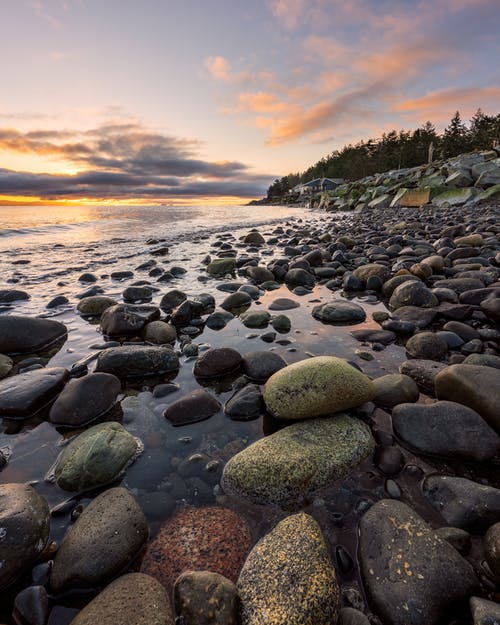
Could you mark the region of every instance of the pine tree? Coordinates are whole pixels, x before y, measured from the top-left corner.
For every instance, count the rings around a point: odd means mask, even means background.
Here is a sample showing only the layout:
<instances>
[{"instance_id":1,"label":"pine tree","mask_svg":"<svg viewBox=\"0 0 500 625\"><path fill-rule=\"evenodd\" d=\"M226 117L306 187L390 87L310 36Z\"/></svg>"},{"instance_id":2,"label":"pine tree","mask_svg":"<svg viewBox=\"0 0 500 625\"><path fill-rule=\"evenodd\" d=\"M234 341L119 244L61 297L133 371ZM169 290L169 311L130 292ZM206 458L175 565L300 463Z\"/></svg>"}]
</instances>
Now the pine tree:
<instances>
[{"instance_id":1,"label":"pine tree","mask_svg":"<svg viewBox=\"0 0 500 625\"><path fill-rule=\"evenodd\" d=\"M469 148L469 140L467 128L462 121L459 110L457 110L450 123L444 130L443 147L444 156L447 157L456 156L468 150Z\"/></svg>"}]
</instances>

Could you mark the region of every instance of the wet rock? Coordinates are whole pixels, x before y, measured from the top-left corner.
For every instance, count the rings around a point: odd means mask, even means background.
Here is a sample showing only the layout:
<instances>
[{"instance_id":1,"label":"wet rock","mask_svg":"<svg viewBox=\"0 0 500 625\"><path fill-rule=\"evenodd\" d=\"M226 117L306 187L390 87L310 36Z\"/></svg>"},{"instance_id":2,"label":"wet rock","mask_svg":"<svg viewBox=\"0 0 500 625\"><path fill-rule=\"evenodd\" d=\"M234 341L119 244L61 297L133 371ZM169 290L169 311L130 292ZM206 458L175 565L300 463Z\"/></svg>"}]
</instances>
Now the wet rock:
<instances>
[{"instance_id":1,"label":"wet rock","mask_svg":"<svg viewBox=\"0 0 500 625\"><path fill-rule=\"evenodd\" d=\"M138 334L143 329L146 324L159 318L160 312L158 308L154 306L123 304L119 304L108 308L101 314L100 325L103 334L107 336L132 336Z\"/></svg>"},{"instance_id":2,"label":"wet rock","mask_svg":"<svg viewBox=\"0 0 500 625\"><path fill-rule=\"evenodd\" d=\"M122 295L124 302L131 303L142 300L143 301L151 301L153 293L152 288L147 286L129 286L123 291Z\"/></svg>"},{"instance_id":3,"label":"wet rock","mask_svg":"<svg viewBox=\"0 0 500 625\"><path fill-rule=\"evenodd\" d=\"M170 313L171 312L187 299L187 295L183 292L179 290L173 290L166 293L162 298L159 305L162 311L166 313Z\"/></svg>"},{"instance_id":4,"label":"wet rock","mask_svg":"<svg viewBox=\"0 0 500 625\"><path fill-rule=\"evenodd\" d=\"M435 385L438 399L458 402L471 408L481 415L494 430L500 433L500 413L498 409L500 402L500 370L491 367L463 364L456 364L446 368L436 376Z\"/></svg>"},{"instance_id":5,"label":"wet rock","mask_svg":"<svg viewBox=\"0 0 500 625\"><path fill-rule=\"evenodd\" d=\"M227 311L216 311L207 318L206 325L209 329L218 330L223 328L234 318L233 314Z\"/></svg>"},{"instance_id":6,"label":"wet rock","mask_svg":"<svg viewBox=\"0 0 500 625\"><path fill-rule=\"evenodd\" d=\"M288 310L300 307L300 304L294 300L287 298L276 298L268 307L269 310L277 311L281 311Z\"/></svg>"},{"instance_id":7,"label":"wet rock","mask_svg":"<svg viewBox=\"0 0 500 625\"><path fill-rule=\"evenodd\" d=\"M300 268L295 268L288 271L285 276L285 281L287 285L295 286L312 287L315 285L315 280L314 276L304 269Z\"/></svg>"},{"instance_id":8,"label":"wet rock","mask_svg":"<svg viewBox=\"0 0 500 625\"><path fill-rule=\"evenodd\" d=\"M452 546L440 539L426 523L408 505L396 500L382 500L373 505L363 517L360 524L360 557L363 580L374 607L386 625L435 625L448 615L453 605L469 596L476 589L478 582L472 567Z\"/></svg>"},{"instance_id":9,"label":"wet rock","mask_svg":"<svg viewBox=\"0 0 500 625\"><path fill-rule=\"evenodd\" d=\"M0 354L0 380L8 376L12 369L14 364L12 359L4 354Z\"/></svg>"},{"instance_id":10,"label":"wet rock","mask_svg":"<svg viewBox=\"0 0 500 625\"><path fill-rule=\"evenodd\" d=\"M67 330L65 325L55 320L11 315L4 315L0 317L0 353L8 355L31 353L42 351L48 348L58 342L66 339L67 335Z\"/></svg>"},{"instance_id":11,"label":"wet rock","mask_svg":"<svg viewBox=\"0 0 500 625\"><path fill-rule=\"evenodd\" d=\"M69 372L61 367L50 367L30 371L0 380L0 417L12 419L25 419L35 414L48 405L60 392L64 387L69 378Z\"/></svg>"},{"instance_id":12,"label":"wet rock","mask_svg":"<svg viewBox=\"0 0 500 625\"><path fill-rule=\"evenodd\" d=\"M120 577L109 585L94 599L71 621L71 625L94 625L98 623L102 625L174 625L174 619L168 596L164 588L155 580L149 576L139 573L131 573Z\"/></svg>"},{"instance_id":13,"label":"wet rock","mask_svg":"<svg viewBox=\"0 0 500 625\"><path fill-rule=\"evenodd\" d=\"M234 511L219 507L202 507L200 508L186 508L179 511L162 526L157 535L148 545L146 553L142 562L141 571L154 577L169 591L180 574L186 571L210 571L222 575L235 583L253 541L251 532L245 520Z\"/></svg>"},{"instance_id":14,"label":"wet rock","mask_svg":"<svg viewBox=\"0 0 500 625\"><path fill-rule=\"evenodd\" d=\"M291 322L289 318L285 315L281 314L273 317L271 321L271 325L277 332L282 333L286 333L290 331L291 327Z\"/></svg>"},{"instance_id":15,"label":"wet rock","mask_svg":"<svg viewBox=\"0 0 500 625\"><path fill-rule=\"evenodd\" d=\"M273 374L287 366L286 361L277 353L266 351L247 352L242 358L242 367L245 374L251 379L257 382L262 383L266 382Z\"/></svg>"},{"instance_id":16,"label":"wet rock","mask_svg":"<svg viewBox=\"0 0 500 625\"><path fill-rule=\"evenodd\" d=\"M418 452L472 461L486 461L492 459L500 449L500 438L476 412L463 405L448 401L439 401L433 404L416 404L404 403L393 408L392 419L395 432L402 441Z\"/></svg>"},{"instance_id":17,"label":"wet rock","mask_svg":"<svg viewBox=\"0 0 500 625\"><path fill-rule=\"evenodd\" d=\"M270 281L274 281L275 277L273 273L265 267L259 266L254 267L249 266L246 271L247 276L255 282L255 283L260 284Z\"/></svg>"},{"instance_id":18,"label":"wet rock","mask_svg":"<svg viewBox=\"0 0 500 625\"><path fill-rule=\"evenodd\" d=\"M413 403L419 400L419 392L417 384L411 377L401 374L389 374L375 379L374 378L373 383L375 387L375 396L373 400L376 404L391 408L402 403Z\"/></svg>"},{"instance_id":19,"label":"wet rock","mask_svg":"<svg viewBox=\"0 0 500 625\"><path fill-rule=\"evenodd\" d=\"M251 310L243 313L240 315L240 319L243 324L244 325L249 328L262 328L267 326L271 318L270 313L264 310L258 311Z\"/></svg>"},{"instance_id":20,"label":"wet rock","mask_svg":"<svg viewBox=\"0 0 500 625\"><path fill-rule=\"evenodd\" d=\"M206 391L202 389L198 389L182 397L171 404L166 410L164 415L173 425L178 426L199 422L209 418L221 410L221 404L211 395Z\"/></svg>"},{"instance_id":21,"label":"wet rock","mask_svg":"<svg viewBox=\"0 0 500 625\"><path fill-rule=\"evenodd\" d=\"M86 490L98 487L113 481L134 457L138 452L138 441L125 430L118 422L108 422L93 426L75 437L64 449L57 461L55 472L56 481L59 487L70 492Z\"/></svg>"},{"instance_id":22,"label":"wet rock","mask_svg":"<svg viewBox=\"0 0 500 625\"><path fill-rule=\"evenodd\" d=\"M95 295L82 298L77 305L77 310L84 316L101 316L104 311L109 308L118 304L117 301L110 297L99 295Z\"/></svg>"},{"instance_id":23,"label":"wet rock","mask_svg":"<svg viewBox=\"0 0 500 625\"><path fill-rule=\"evenodd\" d=\"M291 425L255 442L229 460L224 469L222 483L224 490L258 504L275 504L286 508L302 503L310 494L319 489L330 485L336 480L344 477L373 451L374 442L368 427L362 422L346 415L337 415L336 417L324 419L313 419Z\"/></svg>"},{"instance_id":24,"label":"wet rock","mask_svg":"<svg viewBox=\"0 0 500 625\"><path fill-rule=\"evenodd\" d=\"M193 372L196 378L213 378L220 377L238 370L241 364L241 355L235 350L231 348L211 348L198 358L195 364Z\"/></svg>"},{"instance_id":25,"label":"wet rock","mask_svg":"<svg viewBox=\"0 0 500 625\"><path fill-rule=\"evenodd\" d=\"M403 454L398 447L391 445L384 447L379 447L375 450L374 461L375 465L386 475L395 475L401 471L405 463Z\"/></svg>"},{"instance_id":26,"label":"wet rock","mask_svg":"<svg viewBox=\"0 0 500 625\"><path fill-rule=\"evenodd\" d=\"M243 242L246 244L258 245L262 245L265 244L265 240L263 236L256 230L252 229L245 237Z\"/></svg>"},{"instance_id":27,"label":"wet rock","mask_svg":"<svg viewBox=\"0 0 500 625\"><path fill-rule=\"evenodd\" d=\"M359 267L354 270L353 274L365 282L371 277L375 276L379 278L385 283L390 277L390 269L386 266L381 264L373 263L369 263L363 265Z\"/></svg>"},{"instance_id":28,"label":"wet rock","mask_svg":"<svg viewBox=\"0 0 500 625\"><path fill-rule=\"evenodd\" d=\"M208 274L214 277L222 277L226 275L234 272L236 268L236 260L233 258L220 258L212 261L207 265L206 270Z\"/></svg>"},{"instance_id":29,"label":"wet rock","mask_svg":"<svg viewBox=\"0 0 500 625\"><path fill-rule=\"evenodd\" d=\"M126 488L111 488L100 494L85 508L76 521L68 530L55 557L50 580L51 587L56 593L71 588L90 588L101 585L120 572L135 558L145 543L149 533L147 521L136 501Z\"/></svg>"},{"instance_id":30,"label":"wet rock","mask_svg":"<svg viewBox=\"0 0 500 625\"><path fill-rule=\"evenodd\" d=\"M303 512L286 518L256 544L250 553L243 567L237 584L242 606L242 625L303 625L307 624L326 625L337 622L340 605L340 592L334 569L331 563L326 543L319 526L312 517Z\"/></svg>"},{"instance_id":31,"label":"wet rock","mask_svg":"<svg viewBox=\"0 0 500 625\"><path fill-rule=\"evenodd\" d=\"M364 321L366 318L366 314L363 308L355 303L342 300L335 300L314 307L312 311L313 317L327 323L358 323Z\"/></svg>"},{"instance_id":32,"label":"wet rock","mask_svg":"<svg viewBox=\"0 0 500 625\"><path fill-rule=\"evenodd\" d=\"M398 309L402 307L411 306L422 308L431 308L437 306L439 302L436 296L420 281L407 281L395 288L390 298L389 305L392 309Z\"/></svg>"},{"instance_id":33,"label":"wet rock","mask_svg":"<svg viewBox=\"0 0 500 625\"><path fill-rule=\"evenodd\" d=\"M248 384L234 394L225 404L224 411L231 419L244 421L258 418L262 413L264 408L264 404L261 392L259 386L252 384Z\"/></svg>"},{"instance_id":34,"label":"wet rock","mask_svg":"<svg viewBox=\"0 0 500 625\"><path fill-rule=\"evenodd\" d=\"M457 551L463 555L467 555L469 553L471 546L471 537L469 533L459 528L453 527L441 527L436 530L436 534L441 538L453 546Z\"/></svg>"},{"instance_id":35,"label":"wet rock","mask_svg":"<svg viewBox=\"0 0 500 625\"><path fill-rule=\"evenodd\" d=\"M158 320L147 323L142 332L142 336L145 342L157 345L171 344L175 343L177 336L176 328L172 325L163 321Z\"/></svg>"},{"instance_id":36,"label":"wet rock","mask_svg":"<svg viewBox=\"0 0 500 625\"><path fill-rule=\"evenodd\" d=\"M425 496L441 515L448 525L475 532L483 532L491 525L500 520L500 490L465 478L440 475L429 475L423 482L422 489Z\"/></svg>"},{"instance_id":37,"label":"wet rock","mask_svg":"<svg viewBox=\"0 0 500 625\"><path fill-rule=\"evenodd\" d=\"M484 547L486 560L491 570L499 582L500 580L500 522L497 522L488 529L484 538Z\"/></svg>"},{"instance_id":38,"label":"wet rock","mask_svg":"<svg viewBox=\"0 0 500 625\"><path fill-rule=\"evenodd\" d=\"M97 281L97 277L93 274L88 272L80 275L78 279L79 282L91 283L95 283Z\"/></svg>"},{"instance_id":39,"label":"wet rock","mask_svg":"<svg viewBox=\"0 0 500 625\"><path fill-rule=\"evenodd\" d=\"M121 392L121 383L115 376L105 373L91 373L81 378L72 380L60 394L51 408L49 418L52 423L76 428L94 421L108 412L115 403L117 395Z\"/></svg>"},{"instance_id":40,"label":"wet rock","mask_svg":"<svg viewBox=\"0 0 500 625\"><path fill-rule=\"evenodd\" d=\"M351 335L357 340L362 342L379 343L386 345L396 340L396 333L386 330L364 329L362 330L355 330L351 332Z\"/></svg>"},{"instance_id":41,"label":"wet rock","mask_svg":"<svg viewBox=\"0 0 500 625\"><path fill-rule=\"evenodd\" d=\"M386 298L390 298L397 287L404 283L412 281L416 281L420 280L415 276L411 275L399 275L391 278L385 282L382 289L382 293Z\"/></svg>"},{"instance_id":42,"label":"wet rock","mask_svg":"<svg viewBox=\"0 0 500 625\"><path fill-rule=\"evenodd\" d=\"M492 354L469 354L465 359L462 364L493 367L500 370L500 356L496 356Z\"/></svg>"},{"instance_id":43,"label":"wet rock","mask_svg":"<svg viewBox=\"0 0 500 625\"><path fill-rule=\"evenodd\" d=\"M179 369L179 362L178 357L173 349L165 346L141 346L127 345L118 347L110 348L99 353L97 360L96 371L110 373L121 379L126 378L141 377L164 374L174 372Z\"/></svg>"},{"instance_id":44,"label":"wet rock","mask_svg":"<svg viewBox=\"0 0 500 625\"><path fill-rule=\"evenodd\" d=\"M497 625L500 621L500 604L492 601L477 597L471 597L470 602L470 606L473 618L473 625Z\"/></svg>"},{"instance_id":45,"label":"wet rock","mask_svg":"<svg viewBox=\"0 0 500 625\"><path fill-rule=\"evenodd\" d=\"M26 292L21 290L15 289L0 289L0 303L3 304L10 303L16 301L26 300L30 299L30 295Z\"/></svg>"},{"instance_id":46,"label":"wet rock","mask_svg":"<svg viewBox=\"0 0 500 625\"><path fill-rule=\"evenodd\" d=\"M43 586L31 586L21 591L16 597L14 603L13 617L16 623L20 625L45 625L49 614L49 602L46 590Z\"/></svg>"},{"instance_id":47,"label":"wet rock","mask_svg":"<svg viewBox=\"0 0 500 625\"><path fill-rule=\"evenodd\" d=\"M239 601L238 594L235 584L221 575L207 571L189 571L184 573L176 580L174 588L174 604L176 613L182 618L185 625L239 625Z\"/></svg>"},{"instance_id":48,"label":"wet rock","mask_svg":"<svg viewBox=\"0 0 500 625\"><path fill-rule=\"evenodd\" d=\"M220 307L227 311L236 310L241 308L250 306L252 302L252 297L248 294L242 291L236 291L225 298Z\"/></svg>"},{"instance_id":49,"label":"wet rock","mask_svg":"<svg viewBox=\"0 0 500 625\"><path fill-rule=\"evenodd\" d=\"M446 368L445 364L430 360L421 359L405 360L399 367L400 373L411 377L416 383L421 392L434 395L435 391L435 380L437 375Z\"/></svg>"},{"instance_id":50,"label":"wet rock","mask_svg":"<svg viewBox=\"0 0 500 625\"><path fill-rule=\"evenodd\" d=\"M49 536L50 526L50 514L48 505L45 499L41 496L28 484L0 484L0 531L1 549L0 588L6 588L34 564L45 547Z\"/></svg>"},{"instance_id":51,"label":"wet rock","mask_svg":"<svg viewBox=\"0 0 500 625\"><path fill-rule=\"evenodd\" d=\"M46 306L47 309L51 309L59 307L69 303L69 301L67 297L62 295L58 295L49 301Z\"/></svg>"},{"instance_id":52,"label":"wet rock","mask_svg":"<svg viewBox=\"0 0 500 625\"><path fill-rule=\"evenodd\" d=\"M264 390L264 400L267 408L272 415L280 419L300 419L330 414L360 405L372 399L376 393L372 382L366 376L342 359L328 356L320 356L297 362L282 369L269 378Z\"/></svg>"},{"instance_id":53,"label":"wet rock","mask_svg":"<svg viewBox=\"0 0 500 625\"><path fill-rule=\"evenodd\" d=\"M408 354L412 358L441 361L445 357L448 351L448 346L445 340L436 334L431 332L421 332L408 339L405 347Z\"/></svg>"}]
</instances>

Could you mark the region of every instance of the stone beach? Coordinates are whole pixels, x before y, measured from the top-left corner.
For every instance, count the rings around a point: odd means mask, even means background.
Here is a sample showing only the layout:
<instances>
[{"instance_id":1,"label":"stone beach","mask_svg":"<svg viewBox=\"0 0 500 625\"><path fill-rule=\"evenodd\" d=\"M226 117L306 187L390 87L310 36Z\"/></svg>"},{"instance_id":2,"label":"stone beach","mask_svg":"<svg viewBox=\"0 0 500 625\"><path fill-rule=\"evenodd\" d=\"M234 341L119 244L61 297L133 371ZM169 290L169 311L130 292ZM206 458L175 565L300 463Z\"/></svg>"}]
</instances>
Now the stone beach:
<instances>
[{"instance_id":1,"label":"stone beach","mask_svg":"<svg viewBox=\"0 0 500 625\"><path fill-rule=\"evenodd\" d=\"M44 294L42 279L22 277L13 257L0 291L0 624L5 625L82 625L87 624L178 625L484 625L498 621L500 590L500 189L500 154L485 150L418 168L388 172L350 183L313 198L314 210L253 228L199 234L185 244L156 239L142 240L140 251L104 267L92 263L99 245L90 246L85 261L64 276L61 286Z\"/></svg>"}]
</instances>

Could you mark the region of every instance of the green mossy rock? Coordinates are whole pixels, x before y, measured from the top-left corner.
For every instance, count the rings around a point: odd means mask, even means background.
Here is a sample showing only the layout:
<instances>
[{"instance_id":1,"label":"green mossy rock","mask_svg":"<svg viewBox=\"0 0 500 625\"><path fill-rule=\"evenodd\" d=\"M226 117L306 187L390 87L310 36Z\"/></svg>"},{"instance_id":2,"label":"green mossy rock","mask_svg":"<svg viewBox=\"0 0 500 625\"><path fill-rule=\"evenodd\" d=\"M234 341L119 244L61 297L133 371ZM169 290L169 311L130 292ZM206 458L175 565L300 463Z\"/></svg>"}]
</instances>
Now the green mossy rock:
<instances>
[{"instance_id":1,"label":"green mossy rock","mask_svg":"<svg viewBox=\"0 0 500 625\"><path fill-rule=\"evenodd\" d=\"M222 479L222 483L224 490L258 504L275 504L285 508L292 508L303 503L314 491L330 485L336 480L346 476L373 451L375 443L368 426L356 418L342 414L332 418L313 419L289 426L257 441L236 455L226 464Z\"/></svg>"},{"instance_id":2,"label":"green mossy rock","mask_svg":"<svg viewBox=\"0 0 500 625\"><path fill-rule=\"evenodd\" d=\"M440 207L445 206L455 206L462 205L471 200L477 195L477 190L472 187L464 187L466 188L451 189L440 194L433 198L432 203L436 206Z\"/></svg>"},{"instance_id":3,"label":"green mossy rock","mask_svg":"<svg viewBox=\"0 0 500 625\"><path fill-rule=\"evenodd\" d=\"M207 267L206 270L208 274L217 277L223 277L224 275L233 273L236 267L236 260L233 258L221 258L213 260Z\"/></svg>"},{"instance_id":4,"label":"green mossy rock","mask_svg":"<svg viewBox=\"0 0 500 625\"><path fill-rule=\"evenodd\" d=\"M278 419L302 419L331 414L360 405L372 399L375 395L375 387L368 377L342 359L328 356L319 356L292 364L275 373L268 381L264 389L264 401L269 412Z\"/></svg>"},{"instance_id":5,"label":"green mossy rock","mask_svg":"<svg viewBox=\"0 0 500 625\"><path fill-rule=\"evenodd\" d=\"M108 422L93 426L78 436L68 444L57 461L55 475L58 486L67 491L73 492L87 490L101 486L114 480L136 454L138 450L138 441L117 422Z\"/></svg>"},{"instance_id":6,"label":"green mossy rock","mask_svg":"<svg viewBox=\"0 0 500 625\"><path fill-rule=\"evenodd\" d=\"M237 584L242 606L242 625L330 625L337 622L340 608L340 592L334 569L330 560L327 546L319 526L312 517L304 513L300 513L285 518L269 533L260 540L251 551L243 567Z\"/></svg>"}]
</instances>

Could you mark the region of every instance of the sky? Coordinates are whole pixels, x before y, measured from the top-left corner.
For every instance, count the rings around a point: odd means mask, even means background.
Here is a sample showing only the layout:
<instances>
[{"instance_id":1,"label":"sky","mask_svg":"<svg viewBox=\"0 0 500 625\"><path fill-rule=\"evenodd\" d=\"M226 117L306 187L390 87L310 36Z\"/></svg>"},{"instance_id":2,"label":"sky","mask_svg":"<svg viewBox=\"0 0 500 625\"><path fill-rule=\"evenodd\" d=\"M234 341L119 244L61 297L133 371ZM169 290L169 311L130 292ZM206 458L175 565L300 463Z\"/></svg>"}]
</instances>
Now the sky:
<instances>
[{"instance_id":1,"label":"sky","mask_svg":"<svg viewBox=\"0 0 500 625\"><path fill-rule=\"evenodd\" d=\"M429 119L442 131L458 108L466 121L480 106L488 115L500 112L500 0L0 0L1 35L0 40L0 204L73 203L179 204L244 202L264 195L269 184L280 175L301 171L344 144L377 137L394 128L414 129Z\"/></svg>"}]
</instances>

